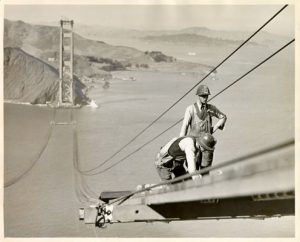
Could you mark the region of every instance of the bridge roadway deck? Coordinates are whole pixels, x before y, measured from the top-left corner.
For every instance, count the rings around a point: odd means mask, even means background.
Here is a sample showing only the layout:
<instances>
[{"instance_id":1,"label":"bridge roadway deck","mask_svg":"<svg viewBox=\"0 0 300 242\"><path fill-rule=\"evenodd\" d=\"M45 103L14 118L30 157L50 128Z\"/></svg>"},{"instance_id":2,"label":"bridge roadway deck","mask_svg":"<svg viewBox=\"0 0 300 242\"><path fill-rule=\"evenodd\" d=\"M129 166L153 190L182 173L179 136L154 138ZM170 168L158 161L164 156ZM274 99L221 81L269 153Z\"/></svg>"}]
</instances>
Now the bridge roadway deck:
<instances>
[{"instance_id":1,"label":"bridge roadway deck","mask_svg":"<svg viewBox=\"0 0 300 242\"><path fill-rule=\"evenodd\" d=\"M271 216L291 215L295 213L294 189L294 156L293 147L289 147L263 156L226 167L221 170L212 171L210 175L196 180L189 180L175 184L158 186L148 191L144 191L136 194L120 203L113 204L112 212L112 221L120 221L124 222L137 221L169 220L215 218ZM255 186L252 184L261 184Z\"/></svg>"}]
</instances>

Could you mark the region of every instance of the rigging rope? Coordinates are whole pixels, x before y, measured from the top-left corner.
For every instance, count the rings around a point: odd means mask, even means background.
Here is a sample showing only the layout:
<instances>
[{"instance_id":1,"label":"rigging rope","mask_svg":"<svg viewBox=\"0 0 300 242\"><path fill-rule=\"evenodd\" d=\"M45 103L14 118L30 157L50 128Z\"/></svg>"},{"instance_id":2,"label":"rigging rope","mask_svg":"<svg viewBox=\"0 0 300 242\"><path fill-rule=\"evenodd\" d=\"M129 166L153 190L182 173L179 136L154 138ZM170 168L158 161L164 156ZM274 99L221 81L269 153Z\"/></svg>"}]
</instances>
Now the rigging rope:
<instances>
[{"instance_id":1,"label":"rigging rope","mask_svg":"<svg viewBox=\"0 0 300 242\"><path fill-rule=\"evenodd\" d=\"M119 205L120 204L132 196L139 193L143 192L148 191L156 187L157 187L174 183L190 178L193 176L197 175L201 175L208 172L225 167L251 159L274 151L288 147L295 144L295 140L292 139L277 145L248 154L228 161L220 163L220 164L202 169L193 173L184 175L171 180L170 180L153 185L146 188L141 189L124 196L118 198L107 204L110 205L120 201Z\"/></svg>"},{"instance_id":2,"label":"rigging rope","mask_svg":"<svg viewBox=\"0 0 300 242\"><path fill-rule=\"evenodd\" d=\"M201 83L212 73L226 61L234 54L251 39L262 29L270 22L289 5L287 4L286 4L277 12L265 23L258 29L249 37L239 46L230 54L215 67L206 75L191 88L181 97L162 113L154 120L136 135L124 145L104 161L95 167L88 170L81 171L81 173L88 173L95 170L100 167L102 166L109 161L123 150L140 136L147 130L162 117L178 103L185 97L194 89Z\"/></svg>"},{"instance_id":3,"label":"rigging rope","mask_svg":"<svg viewBox=\"0 0 300 242\"><path fill-rule=\"evenodd\" d=\"M83 178L78 174L79 166L79 157L78 140L77 125L76 118L74 114L74 109L72 109L71 112L71 122L73 125L73 166L75 170L74 178L75 180L75 193L77 198L79 202L84 203L94 202L98 201L97 196L89 187L85 182Z\"/></svg>"},{"instance_id":4,"label":"rigging rope","mask_svg":"<svg viewBox=\"0 0 300 242\"><path fill-rule=\"evenodd\" d=\"M153 138L128 155L123 158L112 165L100 171L92 173L87 173L80 171L79 171L82 175L89 176L97 175L103 173L108 170L125 160L132 155L140 150L145 146L152 142L156 139L161 135L169 130L175 126L183 120L183 118L182 118L171 126L162 132L158 135ZM233 82L211 98L208 100L210 101L215 98L226 90L230 87L235 84L243 78L249 74L260 66L267 61L280 52L296 40L294 39L293 39L290 41L282 47L268 57L258 64L251 69Z\"/></svg>"}]
</instances>

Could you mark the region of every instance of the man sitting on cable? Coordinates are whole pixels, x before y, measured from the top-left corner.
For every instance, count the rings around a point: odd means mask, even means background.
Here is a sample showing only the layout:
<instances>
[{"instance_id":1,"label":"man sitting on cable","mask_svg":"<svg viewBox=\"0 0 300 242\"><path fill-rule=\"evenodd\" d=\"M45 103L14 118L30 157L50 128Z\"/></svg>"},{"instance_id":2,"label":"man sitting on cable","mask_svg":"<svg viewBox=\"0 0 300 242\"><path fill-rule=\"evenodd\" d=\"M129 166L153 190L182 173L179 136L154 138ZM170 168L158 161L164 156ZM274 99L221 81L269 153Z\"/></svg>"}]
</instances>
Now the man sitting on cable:
<instances>
[{"instance_id":1,"label":"man sitting on cable","mask_svg":"<svg viewBox=\"0 0 300 242\"><path fill-rule=\"evenodd\" d=\"M196 171L202 162L204 161L211 164L213 158L212 153L214 149L216 143L216 139L212 135L208 133L201 133L200 136L195 137L193 136L187 136L176 138L174 138L161 148L155 159L155 164L156 168L161 180L169 180L188 173L190 174ZM199 178L199 176L192 176L193 179Z\"/></svg>"}]
</instances>

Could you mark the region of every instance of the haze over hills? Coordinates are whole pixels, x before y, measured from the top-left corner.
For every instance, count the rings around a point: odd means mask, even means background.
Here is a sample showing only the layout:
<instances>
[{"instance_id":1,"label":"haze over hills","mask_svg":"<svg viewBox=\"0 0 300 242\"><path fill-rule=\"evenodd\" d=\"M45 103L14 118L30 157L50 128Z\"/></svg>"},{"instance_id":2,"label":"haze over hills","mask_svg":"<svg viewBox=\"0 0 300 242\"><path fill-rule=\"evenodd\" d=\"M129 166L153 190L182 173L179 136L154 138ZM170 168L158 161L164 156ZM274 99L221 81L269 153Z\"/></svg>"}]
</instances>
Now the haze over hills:
<instances>
[{"instance_id":1,"label":"haze over hills","mask_svg":"<svg viewBox=\"0 0 300 242\"><path fill-rule=\"evenodd\" d=\"M20 21L13 21L5 20L4 31L4 47L19 47L31 54L37 57L44 59L48 57L55 57L58 55L59 47L59 27L33 25ZM131 61L143 57L145 61L149 61L149 57L145 55L142 51L132 48L120 46L112 46L101 41L97 41L86 39L75 33L74 34L74 54L88 56L90 55L99 56L106 58L118 59L120 61Z\"/></svg>"},{"instance_id":2,"label":"haze over hills","mask_svg":"<svg viewBox=\"0 0 300 242\"><path fill-rule=\"evenodd\" d=\"M211 65L211 63L200 62L186 55L190 52L197 52L198 55L206 55L211 48L212 53L222 52L226 49L235 47L252 34L252 32L244 31L234 31L214 30L204 27L193 27L176 30L135 30L124 28L120 29L75 23L74 28L74 41L75 45L74 54L80 56L80 64L91 71L83 70L79 66L74 69L79 71L76 74L80 77L82 72L99 72L99 76L105 74L110 77L110 74L98 68L91 68L90 61L85 59L86 56L92 56L111 59L120 62L125 65L147 64L149 67L156 62L149 55L145 55L145 51L159 51L176 59L195 62L206 65ZM4 32L4 46L15 47L19 47L30 54L47 62L49 58L54 58L58 59L59 47L59 30L58 23L50 23L52 26L30 24L20 21L12 21L5 19ZM248 46L255 48L276 48L284 41L288 41L289 37L272 34L262 30L259 34L249 42ZM48 63L57 67L55 60L54 63Z\"/></svg>"},{"instance_id":3,"label":"haze over hills","mask_svg":"<svg viewBox=\"0 0 300 242\"><path fill-rule=\"evenodd\" d=\"M171 56L166 55L161 51L142 51L135 48L117 45L112 45L100 40L93 40L82 37L74 31L74 74L82 81L86 83L94 82L98 82L106 85L108 80L112 78L111 71L126 70L150 70L173 71L193 71L205 73L211 66L179 60ZM5 19L4 26L4 48L14 48L5 50L6 59L11 59L10 55L22 55L26 60L34 57L36 62L43 63L42 66L51 66L53 69L47 67L51 71L39 74L39 70L31 70L33 73L27 73L20 79L23 84L31 87L37 78L42 83L49 79L49 72L54 79L52 71L57 72L59 65L59 40L60 28L53 26L34 25L26 23L22 21L12 21ZM42 87L38 86L43 90L52 90L52 94L47 93L42 97L37 96L37 93L30 95L25 95L23 91L24 87L20 84L11 84L7 83L16 81L8 71L18 72L17 68L11 66L14 62L8 62L6 66L5 84L5 98L32 102L37 103L45 103L45 101L54 100L54 93L57 89L56 83L53 79ZM28 62L24 61L15 65L25 64ZM50 88L49 83L55 85ZM22 67L18 69L28 70ZM38 75L48 75L44 77ZM23 93L24 97L20 96Z\"/></svg>"},{"instance_id":4,"label":"haze over hills","mask_svg":"<svg viewBox=\"0 0 300 242\"><path fill-rule=\"evenodd\" d=\"M137 40L143 40L155 36L158 41L160 37L164 40L164 38L174 36L186 36L187 40L190 35L194 36L198 35L203 38L211 38L212 41L223 40L224 42L237 41L241 42L255 32L246 31L226 30L215 30L204 27L192 27L175 30L140 30L121 28L123 29L114 29L95 25L91 26L80 24L79 23L76 27L78 33L84 36L91 38L99 38L105 39L116 38L127 39L129 38ZM249 42L255 45L269 45L276 44L283 40L288 40L289 37L270 33L266 31L262 30L254 39ZM198 44L202 44L200 38ZM195 44L193 39L190 40ZM177 41L174 39L174 43Z\"/></svg>"},{"instance_id":5,"label":"haze over hills","mask_svg":"<svg viewBox=\"0 0 300 242\"><path fill-rule=\"evenodd\" d=\"M216 38L209 37L202 35L191 33L181 33L177 34L159 35L149 35L142 38L144 40L150 42L164 42L178 44L187 44L212 46L229 45L242 43L240 41L236 40L231 40ZM258 45L258 44L254 42L250 42L250 44L254 45Z\"/></svg>"},{"instance_id":6,"label":"haze over hills","mask_svg":"<svg viewBox=\"0 0 300 242\"><path fill-rule=\"evenodd\" d=\"M245 40L246 36L247 38L255 32L246 31L239 31L233 30L229 31L221 30L214 30L204 27L189 27L191 28L186 28L178 31L178 34L193 34L202 35L207 37L221 39L226 40L241 41ZM279 35L275 34L272 34L266 31L262 30L261 30L259 34L253 39L249 42L255 44L277 43L278 41L290 39L286 36Z\"/></svg>"},{"instance_id":7,"label":"haze over hills","mask_svg":"<svg viewBox=\"0 0 300 242\"><path fill-rule=\"evenodd\" d=\"M116 29L104 27L94 26L87 27L87 25L76 24L77 32L86 37L105 41L117 45L124 45L134 47L146 51L150 49L154 49L181 60L191 62L198 63L205 65L214 66L218 61L222 59L235 49L244 41L250 37L255 31L217 30L199 26L181 29L165 30L144 30L126 29L126 27L122 29ZM267 48L271 50L276 50L289 41L289 37L273 34L262 30L257 34L244 46L243 51L245 56L249 56L258 55Z\"/></svg>"},{"instance_id":8,"label":"haze over hills","mask_svg":"<svg viewBox=\"0 0 300 242\"><path fill-rule=\"evenodd\" d=\"M221 56L224 56L241 43L251 33L240 31L221 31L213 30L203 27L194 27L177 30L157 31L102 28L97 26L74 24L74 73L78 79L90 86L90 82L97 82L104 86L113 77L112 72L120 70L152 70L207 73ZM22 21L12 21L5 19L4 26L4 47L21 48L23 55L34 57L45 65L52 66L57 73L59 63L59 36L60 30L59 26L49 26L28 24ZM264 48L272 48L288 38L264 32L262 32L247 45L249 53L258 54ZM47 100L53 100L53 94L42 97L34 95L29 99L29 95L24 99L19 96L23 93L22 85L7 84L7 80L14 81L6 71L5 89L5 98L24 100L43 103ZM55 87L49 88L47 83L41 90L51 90L55 92ZM5 55L16 52L21 50L5 51ZM46 80L50 77L37 77L36 79ZM34 80L34 75L24 75ZM33 80L28 80L28 84L32 85ZM55 86L55 81L50 82ZM116 45L107 44L111 42ZM27 81L22 78L23 83ZM18 90L13 91L13 87Z\"/></svg>"},{"instance_id":9,"label":"haze over hills","mask_svg":"<svg viewBox=\"0 0 300 242\"><path fill-rule=\"evenodd\" d=\"M78 77L82 77L82 73L85 73L85 76L97 76L100 78L110 76L109 71L114 71L117 65L117 70L124 69L130 67L143 66L147 68L151 68L153 64L156 70L159 66L154 63L160 62L161 65L165 62L175 61L175 58L153 51L156 54L152 54L152 49L146 53L135 48L131 47L111 45L99 40L95 40L87 39L74 32L74 39L75 69L74 67L75 73ZM59 47L59 34L60 28L52 26L33 25L20 21L12 21L5 19L4 32L4 47L17 47L21 48L28 53L40 59L57 68L58 67ZM156 58L158 54L162 58ZM184 68L185 64L180 66Z\"/></svg>"}]
</instances>

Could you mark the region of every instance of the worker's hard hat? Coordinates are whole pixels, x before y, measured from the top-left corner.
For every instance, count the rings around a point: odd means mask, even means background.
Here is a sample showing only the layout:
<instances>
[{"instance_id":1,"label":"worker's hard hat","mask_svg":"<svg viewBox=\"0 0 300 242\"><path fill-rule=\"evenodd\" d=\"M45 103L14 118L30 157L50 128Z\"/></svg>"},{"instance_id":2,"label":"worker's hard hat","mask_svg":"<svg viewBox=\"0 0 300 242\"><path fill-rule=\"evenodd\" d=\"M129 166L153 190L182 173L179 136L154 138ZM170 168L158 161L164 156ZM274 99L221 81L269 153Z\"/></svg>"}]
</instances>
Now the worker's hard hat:
<instances>
[{"instance_id":1,"label":"worker's hard hat","mask_svg":"<svg viewBox=\"0 0 300 242\"><path fill-rule=\"evenodd\" d=\"M210 95L210 91L208 87L205 85L200 85L197 90L196 95L200 96L205 95Z\"/></svg>"},{"instance_id":2,"label":"worker's hard hat","mask_svg":"<svg viewBox=\"0 0 300 242\"><path fill-rule=\"evenodd\" d=\"M199 143L204 149L212 151L213 149L214 151L215 145L217 143L216 139L210 134L208 133L201 133L199 137L197 139Z\"/></svg>"}]
</instances>

